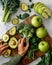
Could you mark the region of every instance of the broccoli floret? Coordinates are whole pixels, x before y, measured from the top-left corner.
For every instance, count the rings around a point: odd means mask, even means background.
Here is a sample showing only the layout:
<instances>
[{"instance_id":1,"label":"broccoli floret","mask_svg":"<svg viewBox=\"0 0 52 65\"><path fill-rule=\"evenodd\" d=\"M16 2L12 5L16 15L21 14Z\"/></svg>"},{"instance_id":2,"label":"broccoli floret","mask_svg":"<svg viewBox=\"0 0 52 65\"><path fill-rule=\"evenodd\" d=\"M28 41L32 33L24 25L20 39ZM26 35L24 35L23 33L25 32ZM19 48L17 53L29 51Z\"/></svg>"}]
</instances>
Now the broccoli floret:
<instances>
[{"instance_id":1,"label":"broccoli floret","mask_svg":"<svg viewBox=\"0 0 52 65\"><path fill-rule=\"evenodd\" d=\"M22 37L26 37L26 40L28 43L29 40L33 35L34 34L34 28L31 25L28 24L20 24L20 27L18 27L17 32L18 34L20 34ZM22 25L23 25L23 26ZM22 27L21 26L22 26Z\"/></svg>"}]
</instances>

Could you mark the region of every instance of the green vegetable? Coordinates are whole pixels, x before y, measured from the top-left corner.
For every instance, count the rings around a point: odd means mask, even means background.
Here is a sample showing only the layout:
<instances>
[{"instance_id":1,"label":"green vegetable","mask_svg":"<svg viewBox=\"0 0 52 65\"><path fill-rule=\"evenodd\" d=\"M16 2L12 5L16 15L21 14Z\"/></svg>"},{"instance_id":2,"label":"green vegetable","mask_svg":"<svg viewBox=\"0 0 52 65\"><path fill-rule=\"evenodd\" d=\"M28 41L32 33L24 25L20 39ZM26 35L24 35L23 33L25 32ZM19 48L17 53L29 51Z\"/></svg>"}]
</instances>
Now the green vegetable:
<instances>
[{"instance_id":1,"label":"green vegetable","mask_svg":"<svg viewBox=\"0 0 52 65\"><path fill-rule=\"evenodd\" d=\"M3 22L8 22L9 21L12 14L16 12L19 7L20 1L18 0L1 0L1 1L3 8L4 13L3 17L2 21L3 19Z\"/></svg>"},{"instance_id":2,"label":"green vegetable","mask_svg":"<svg viewBox=\"0 0 52 65\"><path fill-rule=\"evenodd\" d=\"M17 33L21 35L22 37L26 37L26 41L30 41L28 40L33 36L34 32L34 28L28 24L20 24L18 28L17 29Z\"/></svg>"},{"instance_id":3,"label":"green vegetable","mask_svg":"<svg viewBox=\"0 0 52 65\"><path fill-rule=\"evenodd\" d=\"M32 0L29 0L29 2L32 2Z\"/></svg>"},{"instance_id":4,"label":"green vegetable","mask_svg":"<svg viewBox=\"0 0 52 65\"><path fill-rule=\"evenodd\" d=\"M18 16L16 17L22 20L27 19L25 18L29 17L29 14L27 13L23 13L25 14L21 14Z\"/></svg>"},{"instance_id":5,"label":"green vegetable","mask_svg":"<svg viewBox=\"0 0 52 65\"><path fill-rule=\"evenodd\" d=\"M47 54L47 55L42 56L41 59L41 61L36 65L52 65L52 50L49 50Z\"/></svg>"},{"instance_id":6,"label":"green vegetable","mask_svg":"<svg viewBox=\"0 0 52 65\"><path fill-rule=\"evenodd\" d=\"M38 45L41 40L40 38L39 40L38 36L37 38L35 34L29 41L30 45L29 49L27 53L27 57L31 59L34 59L34 54L37 50L38 52Z\"/></svg>"},{"instance_id":7,"label":"green vegetable","mask_svg":"<svg viewBox=\"0 0 52 65\"><path fill-rule=\"evenodd\" d=\"M34 54L38 49L38 44L40 41L40 40L37 36L36 38L35 31L35 30L31 25L27 24L20 24L17 29L17 33L21 35L22 37L26 37L26 42L29 42L30 44L30 45L29 49L27 53L27 57L31 59L34 59Z\"/></svg>"},{"instance_id":8,"label":"green vegetable","mask_svg":"<svg viewBox=\"0 0 52 65\"><path fill-rule=\"evenodd\" d=\"M32 3L31 6L32 9L34 7L34 3Z\"/></svg>"},{"instance_id":9,"label":"green vegetable","mask_svg":"<svg viewBox=\"0 0 52 65\"><path fill-rule=\"evenodd\" d=\"M31 10L34 6L34 3L30 4L32 5L28 5L28 11L31 12Z\"/></svg>"}]
</instances>

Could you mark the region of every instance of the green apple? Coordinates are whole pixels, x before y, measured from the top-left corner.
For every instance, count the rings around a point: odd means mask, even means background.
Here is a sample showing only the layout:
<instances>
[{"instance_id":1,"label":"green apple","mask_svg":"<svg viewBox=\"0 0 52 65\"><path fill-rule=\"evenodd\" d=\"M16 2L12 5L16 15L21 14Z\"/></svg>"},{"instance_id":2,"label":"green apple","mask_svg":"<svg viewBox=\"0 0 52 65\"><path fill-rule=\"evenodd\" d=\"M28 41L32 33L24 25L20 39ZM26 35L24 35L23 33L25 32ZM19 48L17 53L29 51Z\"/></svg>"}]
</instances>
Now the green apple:
<instances>
[{"instance_id":1,"label":"green apple","mask_svg":"<svg viewBox=\"0 0 52 65\"><path fill-rule=\"evenodd\" d=\"M48 42L44 41L41 41L38 45L39 50L42 52L47 52L49 48L49 46Z\"/></svg>"},{"instance_id":2,"label":"green apple","mask_svg":"<svg viewBox=\"0 0 52 65\"><path fill-rule=\"evenodd\" d=\"M43 11L42 14L42 16L46 19L50 18L49 17L47 13Z\"/></svg>"},{"instance_id":3,"label":"green apple","mask_svg":"<svg viewBox=\"0 0 52 65\"><path fill-rule=\"evenodd\" d=\"M48 16L51 16L51 12L49 8L45 8L44 11L45 12L46 12Z\"/></svg>"},{"instance_id":4,"label":"green apple","mask_svg":"<svg viewBox=\"0 0 52 65\"><path fill-rule=\"evenodd\" d=\"M34 11L37 12L38 8L41 4L42 3L38 2L34 5Z\"/></svg>"},{"instance_id":5,"label":"green apple","mask_svg":"<svg viewBox=\"0 0 52 65\"><path fill-rule=\"evenodd\" d=\"M36 34L38 38L44 38L47 34L47 30L43 27L41 27L36 30Z\"/></svg>"},{"instance_id":6,"label":"green apple","mask_svg":"<svg viewBox=\"0 0 52 65\"><path fill-rule=\"evenodd\" d=\"M38 13L41 14L42 14L42 13L46 7L47 6L41 5L40 5L38 9Z\"/></svg>"},{"instance_id":7,"label":"green apple","mask_svg":"<svg viewBox=\"0 0 52 65\"><path fill-rule=\"evenodd\" d=\"M42 23L42 18L38 16L34 16L31 21L31 24L35 27L39 27Z\"/></svg>"}]
</instances>

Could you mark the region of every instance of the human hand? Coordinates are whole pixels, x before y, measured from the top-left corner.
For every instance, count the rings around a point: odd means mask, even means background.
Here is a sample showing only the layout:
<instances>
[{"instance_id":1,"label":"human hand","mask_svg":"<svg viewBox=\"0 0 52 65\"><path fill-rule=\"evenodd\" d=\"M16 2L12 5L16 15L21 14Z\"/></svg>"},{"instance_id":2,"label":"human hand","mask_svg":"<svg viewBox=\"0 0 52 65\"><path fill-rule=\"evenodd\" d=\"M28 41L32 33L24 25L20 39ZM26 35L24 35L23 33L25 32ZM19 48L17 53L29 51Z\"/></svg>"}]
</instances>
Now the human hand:
<instances>
[{"instance_id":1,"label":"human hand","mask_svg":"<svg viewBox=\"0 0 52 65\"><path fill-rule=\"evenodd\" d=\"M0 45L0 55L2 55L7 51L5 50L9 47L8 46L7 44L2 44L4 45Z\"/></svg>"},{"instance_id":2,"label":"human hand","mask_svg":"<svg viewBox=\"0 0 52 65\"><path fill-rule=\"evenodd\" d=\"M26 44L26 46L24 46L25 38L21 38L23 39L19 39L18 50L18 54L23 57L27 51L29 47L29 43Z\"/></svg>"}]
</instances>

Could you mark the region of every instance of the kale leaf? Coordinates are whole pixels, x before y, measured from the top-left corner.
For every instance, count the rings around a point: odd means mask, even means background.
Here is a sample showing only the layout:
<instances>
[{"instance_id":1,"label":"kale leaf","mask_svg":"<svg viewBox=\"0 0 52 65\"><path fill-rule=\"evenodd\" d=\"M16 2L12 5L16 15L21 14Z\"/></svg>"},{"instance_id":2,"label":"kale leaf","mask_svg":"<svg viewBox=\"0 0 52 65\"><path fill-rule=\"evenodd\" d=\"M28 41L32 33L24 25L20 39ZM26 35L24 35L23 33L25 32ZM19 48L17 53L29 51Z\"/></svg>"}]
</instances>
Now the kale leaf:
<instances>
[{"instance_id":1,"label":"kale leaf","mask_svg":"<svg viewBox=\"0 0 52 65\"><path fill-rule=\"evenodd\" d=\"M52 65L52 50L49 50L47 54L41 57L41 61L36 65Z\"/></svg>"}]
</instances>

